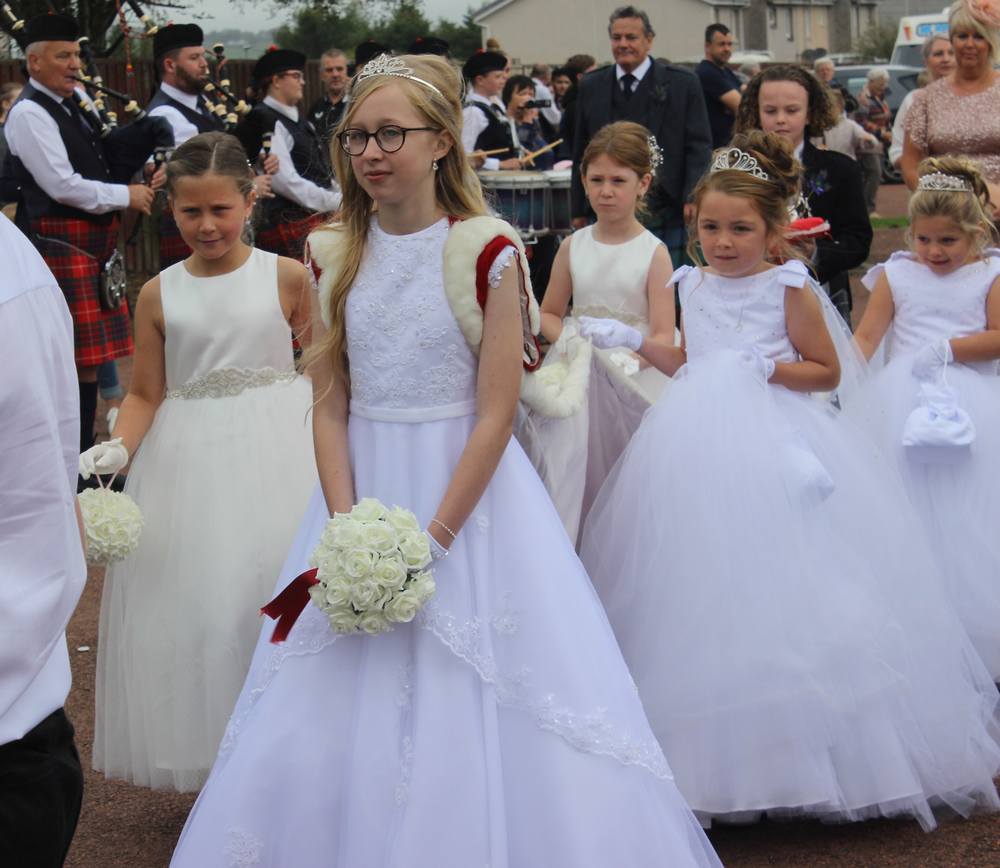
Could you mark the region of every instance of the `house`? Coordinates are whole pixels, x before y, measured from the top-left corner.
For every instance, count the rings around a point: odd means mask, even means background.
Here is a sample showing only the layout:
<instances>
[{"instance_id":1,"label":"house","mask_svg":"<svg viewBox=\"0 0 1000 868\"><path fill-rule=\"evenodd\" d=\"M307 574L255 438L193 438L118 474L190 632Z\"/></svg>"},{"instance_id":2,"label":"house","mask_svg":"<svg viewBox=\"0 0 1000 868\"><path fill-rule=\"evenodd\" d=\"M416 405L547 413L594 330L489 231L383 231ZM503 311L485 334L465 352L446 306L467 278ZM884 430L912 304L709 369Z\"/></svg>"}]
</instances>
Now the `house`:
<instances>
[{"instance_id":1,"label":"house","mask_svg":"<svg viewBox=\"0 0 1000 868\"><path fill-rule=\"evenodd\" d=\"M697 62L701 57L705 26L717 21L726 24L734 34L737 50L744 52L769 51L774 60L793 61L800 59L804 50L848 51L858 35L877 19L877 0L661 0L657 3L635 3L646 10L657 34L653 54L677 62ZM622 3L612 0L494 0L473 13L474 21L482 28L483 41L494 36L516 65L538 62L560 63L574 53L589 53L602 64L612 59L607 31L609 14Z\"/></svg>"}]
</instances>

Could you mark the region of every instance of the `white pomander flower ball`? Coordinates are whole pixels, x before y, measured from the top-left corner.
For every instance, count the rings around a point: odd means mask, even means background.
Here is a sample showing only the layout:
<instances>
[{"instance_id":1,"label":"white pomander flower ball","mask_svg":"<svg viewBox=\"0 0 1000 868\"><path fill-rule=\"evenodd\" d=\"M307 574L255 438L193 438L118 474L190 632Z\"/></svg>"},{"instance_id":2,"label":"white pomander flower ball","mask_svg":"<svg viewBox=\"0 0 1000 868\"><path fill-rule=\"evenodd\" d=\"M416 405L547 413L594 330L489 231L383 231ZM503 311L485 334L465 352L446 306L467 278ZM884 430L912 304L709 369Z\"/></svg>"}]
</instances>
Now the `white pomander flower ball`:
<instances>
[{"instance_id":1,"label":"white pomander flower ball","mask_svg":"<svg viewBox=\"0 0 1000 868\"><path fill-rule=\"evenodd\" d=\"M144 524L142 514L138 506L130 496L104 488L85 489L77 497L81 509L87 541L87 561L92 564L106 564L123 560L135 550L138 545Z\"/></svg>"}]
</instances>

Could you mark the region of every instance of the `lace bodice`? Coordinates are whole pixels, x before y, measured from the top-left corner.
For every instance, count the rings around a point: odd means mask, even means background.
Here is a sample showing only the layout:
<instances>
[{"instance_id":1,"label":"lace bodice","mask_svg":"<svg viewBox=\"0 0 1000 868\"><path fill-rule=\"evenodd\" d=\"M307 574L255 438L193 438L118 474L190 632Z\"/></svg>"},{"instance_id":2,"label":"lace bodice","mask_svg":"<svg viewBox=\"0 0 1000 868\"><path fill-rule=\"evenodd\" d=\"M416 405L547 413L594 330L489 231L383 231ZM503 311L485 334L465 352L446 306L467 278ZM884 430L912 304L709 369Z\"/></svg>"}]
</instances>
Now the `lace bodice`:
<instances>
[{"instance_id":1,"label":"lace bodice","mask_svg":"<svg viewBox=\"0 0 1000 868\"><path fill-rule=\"evenodd\" d=\"M231 393L234 380L253 382L259 371L288 372L294 369L291 332L281 307L277 279L277 255L255 249L241 267L230 273L213 277L195 277L188 272L182 262L165 269L160 275L162 307L165 325L165 363L168 394L187 386L213 385L208 393L191 395L198 398Z\"/></svg>"},{"instance_id":2,"label":"lace bodice","mask_svg":"<svg viewBox=\"0 0 1000 868\"><path fill-rule=\"evenodd\" d=\"M573 314L614 318L640 329L645 334L649 332L649 316L646 283L653 255L662 242L648 231L623 244L604 244L593 238L593 225L573 233L570 248L570 268L573 290Z\"/></svg>"},{"instance_id":3,"label":"lace bodice","mask_svg":"<svg viewBox=\"0 0 1000 868\"><path fill-rule=\"evenodd\" d=\"M447 218L411 235L395 236L383 232L373 218L362 263L346 303L346 323L353 410L442 410L475 402L477 363L452 313L445 294L442 275L443 251L449 229Z\"/></svg>"},{"instance_id":4,"label":"lace bodice","mask_svg":"<svg viewBox=\"0 0 1000 868\"><path fill-rule=\"evenodd\" d=\"M803 286L808 277L805 267L801 263L794 262L744 278L727 278L687 266L679 268L674 274L674 281L678 284L688 361L725 349L741 350L755 345L763 355L784 362L797 361L798 355L788 336L785 317L784 298L786 286Z\"/></svg>"},{"instance_id":5,"label":"lace bodice","mask_svg":"<svg viewBox=\"0 0 1000 868\"><path fill-rule=\"evenodd\" d=\"M945 276L937 276L908 252L896 252L885 264L874 267L865 277L865 284L873 289L877 277L884 271L888 279L894 307L893 323L886 345L887 360L895 355L916 352L936 340L967 336L984 330L987 326L986 302L989 289L1000 273L1000 249L987 250L985 259L964 266ZM996 361L973 365L987 372L996 372Z\"/></svg>"}]
</instances>

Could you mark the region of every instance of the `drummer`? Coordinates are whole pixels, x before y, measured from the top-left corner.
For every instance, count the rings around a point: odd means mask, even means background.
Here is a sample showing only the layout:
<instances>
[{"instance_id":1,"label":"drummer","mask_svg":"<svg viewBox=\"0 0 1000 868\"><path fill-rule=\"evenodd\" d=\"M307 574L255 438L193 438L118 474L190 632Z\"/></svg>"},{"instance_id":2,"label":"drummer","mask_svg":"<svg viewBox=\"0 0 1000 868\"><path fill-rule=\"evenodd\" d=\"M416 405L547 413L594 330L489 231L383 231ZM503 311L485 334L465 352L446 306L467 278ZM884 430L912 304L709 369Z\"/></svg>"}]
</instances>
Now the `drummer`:
<instances>
[{"instance_id":1,"label":"drummer","mask_svg":"<svg viewBox=\"0 0 1000 868\"><path fill-rule=\"evenodd\" d=\"M523 168L522 154L513 120L507 115L506 108L500 97L508 77L509 60L500 52L478 50L463 65L463 73L470 86L463 112L462 144L466 152L505 150L485 157L471 157L474 168L490 171L501 170L518 170Z\"/></svg>"}]
</instances>

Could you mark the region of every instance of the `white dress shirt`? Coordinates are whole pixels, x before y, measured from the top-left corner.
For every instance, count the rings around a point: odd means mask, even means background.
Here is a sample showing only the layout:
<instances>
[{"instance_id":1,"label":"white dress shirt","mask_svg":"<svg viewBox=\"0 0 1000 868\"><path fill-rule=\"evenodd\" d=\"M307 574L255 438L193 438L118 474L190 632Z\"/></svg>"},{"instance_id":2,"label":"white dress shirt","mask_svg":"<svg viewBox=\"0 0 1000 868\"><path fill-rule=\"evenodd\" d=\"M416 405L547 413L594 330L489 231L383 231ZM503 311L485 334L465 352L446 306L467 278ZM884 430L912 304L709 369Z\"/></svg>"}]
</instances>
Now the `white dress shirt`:
<instances>
[{"instance_id":1,"label":"white dress shirt","mask_svg":"<svg viewBox=\"0 0 1000 868\"><path fill-rule=\"evenodd\" d=\"M20 159L43 192L56 202L93 214L101 214L126 208L129 203L128 185L110 183L84 178L73 169L56 122L42 106L32 100L25 99L16 103L10 111L3 130L11 153ZM30 84L62 105L64 99L32 78ZM83 90L77 90L84 97Z\"/></svg>"},{"instance_id":2,"label":"white dress shirt","mask_svg":"<svg viewBox=\"0 0 1000 868\"><path fill-rule=\"evenodd\" d=\"M541 115L558 130L562 115L561 110L556 106L554 97L551 90L544 83L537 79L532 79L535 86L535 100L548 100L552 102L551 106L539 110Z\"/></svg>"},{"instance_id":3,"label":"white dress shirt","mask_svg":"<svg viewBox=\"0 0 1000 868\"><path fill-rule=\"evenodd\" d=\"M652 62L648 55L631 73L635 77L635 81L632 85L632 92L635 92L643 78L652 66ZM616 80L619 84L619 87L623 87L621 80L627 73L620 65L616 64L615 70Z\"/></svg>"},{"instance_id":4,"label":"white dress shirt","mask_svg":"<svg viewBox=\"0 0 1000 868\"><path fill-rule=\"evenodd\" d=\"M898 167L903 153L905 138L905 122L917 90L912 90L906 94L897 110L892 129L892 137L889 152L889 159L892 165Z\"/></svg>"},{"instance_id":5,"label":"white dress shirt","mask_svg":"<svg viewBox=\"0 0 1000 868\"><path fill-rule=\"evenodd\" d=\"M86 570L75 513L75 495L79 442L79 399L74 358L73 325L65 299L38 252L9 220L0 219L0 244L5 264L0 276L0 369L11 373L0 380L0 548L0 712L0 746L19 739L64 704L72 681L64 631L85 584Z\"/></svg>"},{"instance_id":6,"label":"white dress shirt","mask_svg":"<svg viewBox=\"0 0 1000 868\"><path fill-rule=\"evenodd\" d=\"M506 107L499 97L486 97L473 91L467 95L466 104L463 110L462 145L467 155L476 150L476 141L489 124L482 110L471 104L475 102L489 107L494 105L506 119ZM500 160L496 157L486 157L481 168L488 171L500 170ZM518 140L515 129L513 140L516 144Z\"/></svg>"},{"instance_id":7,"label":"white dress shirt","mask_svg":"<svg viewBox=\"0 0 1000 868\"><path fill-rule=\"evenodd\" d=\"M170 124L174 133L174 146L178 147L199 133L198 128L177 109L169 105L160 105L150 111L149 116L164 117ZM188 94L171 85L161 82L160 87L165 95L197 113L202 114L198 94Z\"/></svg>"},{"instance_id":8,"label":"white dress shirt","mask_svg":"<svg viewBox=\"0 0 1000 868\"><path fill-rule=\"evenodd\" d=\"M334 180L330 189L324 188L301 176L295 168L291 154L294 144L293 136L281 122L275 124L275 131L272 141L272 151L279 159L279 169L272 177L272 189L275 194L280 195L305 208L320 213L335 212L340 206L342 199L339 187ZM267 95L263 102L293 122L299 122L299 112L297 107L286 105Z\"/></svg>"}]
</instances>

